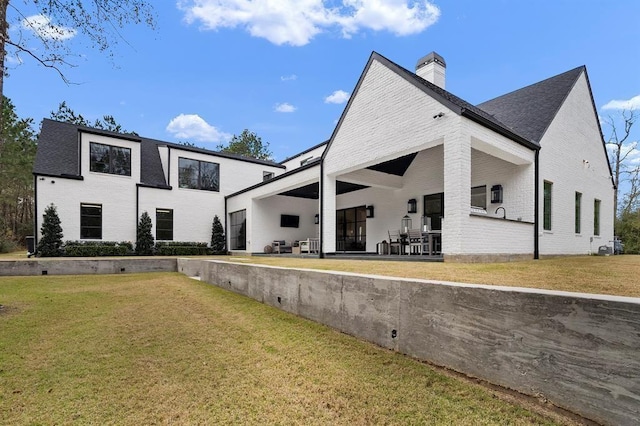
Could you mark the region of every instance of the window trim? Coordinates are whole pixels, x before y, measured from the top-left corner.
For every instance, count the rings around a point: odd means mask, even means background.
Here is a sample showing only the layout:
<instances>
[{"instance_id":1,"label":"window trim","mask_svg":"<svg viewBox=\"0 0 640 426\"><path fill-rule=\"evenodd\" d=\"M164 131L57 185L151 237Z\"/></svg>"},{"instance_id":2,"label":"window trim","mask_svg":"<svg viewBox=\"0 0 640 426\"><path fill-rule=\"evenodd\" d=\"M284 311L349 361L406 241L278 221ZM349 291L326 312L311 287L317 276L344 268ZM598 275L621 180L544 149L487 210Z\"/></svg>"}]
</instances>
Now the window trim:
<instances>
[{"instance_id":1,"label":"window trim","mask_svg":"<svg viewBox=\"0 0 640 426\"><path fill-rule=\"evenodd\" d=\"M174 225L174 210L165 208L156 208L156 240L161 241L173 241ZM162 213L170 213L170 219L162 218L158 215ZM160 234L164 232L169 233L171 238L161 238L165 236ZM170 223L170 229L162 227L159 225L169 223Z\"/></svg>"},{"instance_id":2,"label":"window trim","mask_svg":"<svg viewBox=\"0 0 640 426\"><path fill-rule=\"evenodd\" d=\"M131 148L122 146L112 145L90 141L89 144L89 168L90 172L120 176L132 176L132 171ZM107 147L109 152L108 155L108 170L106 171L98 170L93 167L95 163L92 158L94 146L98 146ZM115 154L115 150L123 150L127 152L128 163L125 168L126 173L116 173L115 170L117 156Z\"/></svg>"},{"instance_id":3,"label":"window trim","mask_svg":"<svg viewBox=\"0 0 640 426\"><path fill-rule=\"evenodd\" d=\"M103 213L102 204L90 203L80 203L80 240L102 240L103 228ZM94 225L95 226L90 226L86 224L82 224L85 218L92 218L95 217L99 217L100 221L99 227ZM83 214L83 208L98 208L100 215L89 215ZM91 229L99 229L99 236L86 236L85 232Z\"/></svg>"}]
</instances>

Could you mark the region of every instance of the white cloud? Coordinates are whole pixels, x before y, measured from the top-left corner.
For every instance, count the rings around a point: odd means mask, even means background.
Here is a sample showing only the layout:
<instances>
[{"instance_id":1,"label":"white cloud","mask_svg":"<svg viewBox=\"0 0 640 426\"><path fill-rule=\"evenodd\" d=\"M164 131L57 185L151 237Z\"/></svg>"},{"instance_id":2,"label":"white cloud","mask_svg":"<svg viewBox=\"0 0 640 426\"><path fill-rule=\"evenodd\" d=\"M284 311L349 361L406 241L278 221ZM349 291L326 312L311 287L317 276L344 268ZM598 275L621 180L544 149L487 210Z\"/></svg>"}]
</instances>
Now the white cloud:
<instances>
[{"instance_id":1,"label":"white cloud","mask_svg":"<svg viewBox=\"0 0 640 426\"><path fill-rule=\"evenodd\" d=\"M330 95L326 97L324 101L325 103L342 104L348 101L350 96L349 93L346 92L342 90L339 90L335 91Z\"/></svg>"},{"instance_id":2,"label":"white cloud","mask_svg":"<svg viewBox=\"0 0 640 426\"><path fill-rule=\"evenodd\" d=\"M280 77L281 81L292 81L297 79L297 75L293 74L286 76L282 76Z\"/></svg>"},{"instance_id":3,"label":"white cloud","mask_svg":"<svg viewBox=\"0 0 640 426\"><path fill-rule=\"evenodd\" d=\"M399 36L420 33L439 19L441 10L427 0L343 0L339 3L333 0L179 0L178 6L185 14L186 23L200 22L204 30L217 30L223 28L243 28L253 36L264 38L277 45L288 44L294 46L302 46L307 44L318 34L331 29L338 29L346 39L364 29L379 31L388 31Z\"/></svg>"},{"instance_id":4,"label":"white cloud","mask_svg":"<svg viewBox=\"0 0 640 426\"><path fill-rule=\"evenodd\" d=\"M21 23L22 28L33 32L42 39L63 41L74 37L77 33L76 29L54 25L49 17L41 14L27 17L22 20Z\"/></svg>"},{"instance_id":5,"label":"white cloud","mask_svg":"<svg viewBox=\"0 0 640 426\"><path fill-rule=\"evenodd\" d=\"M171 120L165 129L174 136L179 139L193 140L201 142L218 142L225 141L231 138L231 135L220 131L215 127L209 124L197 114L181 114Z\"/></svg>"},{"instance_id":6,"label":"white cloud","mask_svg":"<svg viewBox=\"0 0 640 426\"><path fill-rule=\"evenodd\" d=\"M274 110L277 112L286 113L290 113L294 112L297 108L290 104L285 102L286 103L277 104L275 105Z\"/></svg>"},{"instance_id":7,"label":"white cloud","mask_svg":"<svg viewBox=\"0 0 640 426\"><path fill-rule=\"evenodd\" d=\"M640 94L627 100L611 100L606 104L601 107L604 110L625 110L640 109Z\"/></svg>"}]
</instances>

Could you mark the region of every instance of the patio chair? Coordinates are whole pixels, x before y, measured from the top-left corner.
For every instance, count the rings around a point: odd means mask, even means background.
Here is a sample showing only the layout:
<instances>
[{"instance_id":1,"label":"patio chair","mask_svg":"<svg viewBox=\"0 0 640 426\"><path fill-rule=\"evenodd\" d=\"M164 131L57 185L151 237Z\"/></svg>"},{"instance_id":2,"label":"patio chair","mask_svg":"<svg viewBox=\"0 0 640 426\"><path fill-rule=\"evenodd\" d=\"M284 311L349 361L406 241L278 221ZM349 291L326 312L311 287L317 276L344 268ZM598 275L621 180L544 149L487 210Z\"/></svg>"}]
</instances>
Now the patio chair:
<instances>
[{"instance_id":1,"label":"patio chair","mask_svg":"<svg viewBox=\"0 0 640 426\"><path fill-rule=\"evenodd\" d=\"M318 253L319 251L319 239L317 238L308 238L305 240L301 240L299 243L300 249L302 253L306 252L307 253Z\"/></svg>"},{"instance_id":2,"label":"patio chair","mask_svg":"<svg viewBox=\"0 0 640 426\"><path fill-rule=\"evenodd\" d=\"M390 254L396 254L400 255L402 251L401 250L401 242L400 235L399 231L393 231L395 232L388 231L389 239L389 252ZM394 247L395 249L395 253L394 252Z\"/></svg>"},{"instance_id":3,"label":"patio chair","mask_svg":"<svg viewBox=\"0 0 640 426\"><path fill-rule=\"evenodd\" d=\"M408 236L407 240L409 247L407 254L413 254L415 248L415 253L421 255L423 254L424 242L424 238L421 229L408 229Z\"/></svg>"}]
</instances>

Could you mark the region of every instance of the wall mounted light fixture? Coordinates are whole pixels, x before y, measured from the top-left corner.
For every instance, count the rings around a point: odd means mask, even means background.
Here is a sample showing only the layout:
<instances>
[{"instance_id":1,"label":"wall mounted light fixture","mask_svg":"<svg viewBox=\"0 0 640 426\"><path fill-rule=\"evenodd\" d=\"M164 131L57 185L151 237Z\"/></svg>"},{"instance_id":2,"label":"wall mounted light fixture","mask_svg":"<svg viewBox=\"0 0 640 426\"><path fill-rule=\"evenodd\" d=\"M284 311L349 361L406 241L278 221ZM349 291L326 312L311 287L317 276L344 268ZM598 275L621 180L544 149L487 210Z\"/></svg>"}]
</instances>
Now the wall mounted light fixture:
<instances>
[{"instance_id":1,"label":"wall mounted light fixture","mask_svg":"<svg viewBox=\"0 0 640 426\"><path fill-rule=\"evenodd\" d=\"M373 218L374 216L374 206L372 205L370 205L366 207L366 217L369 218Z\"/></svg>"},{"instance_id":2,"label":"wall mounted light fixture","mask_svg":"<svg viewBox=\"0 0 640 426\"><path fill-rule=\"evenodd\" d=\"M315 224L319 224L319 214L316 214L314 218L314 222Z\"/></svg>"},{"instance_id":3,"label":"wall mounted light fixture","mask_svg":"<svg viewBox=\"0 0 640 426\"><path fill-rule=\"evenodd\" d=\"M416 213L417 211L417 203L416 199L411 199L408 201L407 208L407 212L410 213Z\"/></svg>"}]
</instances>

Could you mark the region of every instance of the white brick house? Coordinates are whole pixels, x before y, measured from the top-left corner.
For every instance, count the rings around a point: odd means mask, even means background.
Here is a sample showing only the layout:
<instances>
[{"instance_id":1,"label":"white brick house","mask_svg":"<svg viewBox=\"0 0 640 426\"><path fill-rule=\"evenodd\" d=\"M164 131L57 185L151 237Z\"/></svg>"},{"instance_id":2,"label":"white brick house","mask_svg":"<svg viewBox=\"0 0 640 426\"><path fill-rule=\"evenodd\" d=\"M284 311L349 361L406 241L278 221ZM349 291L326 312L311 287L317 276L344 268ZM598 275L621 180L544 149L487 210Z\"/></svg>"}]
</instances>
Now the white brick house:
<instances>
[{"instance_id":1,"label":"white brick house","mask_svg":"<svg viewBox=\"0 0 640 426\"><path fill-rule=\"evenodd\" d=\"M373 52L330 139L278 164L249 160L181 146L79 129L81 168L65 178L60 172L47 172L47 159L39 151L35 169L38 217L50 201L58 206L63 224L73 222L71 233L80 233L79 208L83 202L119 206L116 215L104 208L103 220L123 224L115 229L103 230L103 239L135 239L135 219L142 210L173 209L173 240L208 241L213 212L225 220L230 250L259 254L275 240L293 241L319 237L321 256L343 253L373 253L381 242L402 227L401 219L411 219L413 228L428 226L443 260L494 260L566 254L588 254L613 240L613 182L585 67L580 67L475 106L445 90L445 62L434 52L419 60L416 74ZM89 172L89 141L103 141L94 137L112 138L114 145L131 147L132 172L128 177ZM179 187L179 157L219 164L219 190L213 192ZM157 155L153 174L145 163ZM54 178L65 183L56 187L46 183ZM273 173L271 180L263 181L263 173ZM63 124L45 121L45 125L59 127ZM123 189L113 194L114 184ZM136 146L147 147L138 153ZM97 194L88 199L86 193Z\"/></svg>"}]
</instances>

